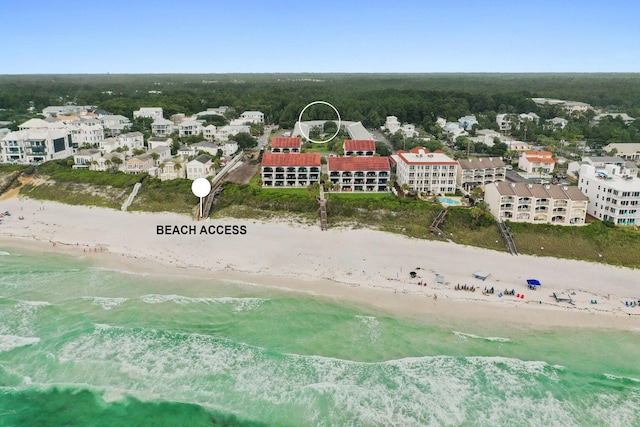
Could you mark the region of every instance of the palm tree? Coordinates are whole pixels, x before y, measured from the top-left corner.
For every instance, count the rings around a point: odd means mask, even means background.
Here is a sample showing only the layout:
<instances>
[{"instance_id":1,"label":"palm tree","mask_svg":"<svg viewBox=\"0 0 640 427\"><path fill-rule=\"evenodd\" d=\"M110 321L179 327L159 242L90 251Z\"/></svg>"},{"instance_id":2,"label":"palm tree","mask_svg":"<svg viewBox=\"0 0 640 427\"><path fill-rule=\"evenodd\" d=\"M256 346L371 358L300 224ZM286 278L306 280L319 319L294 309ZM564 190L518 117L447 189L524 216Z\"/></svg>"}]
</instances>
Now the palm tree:
<instances>
[{"instance_id":1,"label":"palm tree","mask_svg":"<svg viewBox=\"0 0 640 427\"><path fill-rule=\"evenodd\" d=\"M410 187L407 183L403 183L401 187L403 191L403 197L407 198L406 197L408 192L410 188Z\"/></svg>"}]
</instances>

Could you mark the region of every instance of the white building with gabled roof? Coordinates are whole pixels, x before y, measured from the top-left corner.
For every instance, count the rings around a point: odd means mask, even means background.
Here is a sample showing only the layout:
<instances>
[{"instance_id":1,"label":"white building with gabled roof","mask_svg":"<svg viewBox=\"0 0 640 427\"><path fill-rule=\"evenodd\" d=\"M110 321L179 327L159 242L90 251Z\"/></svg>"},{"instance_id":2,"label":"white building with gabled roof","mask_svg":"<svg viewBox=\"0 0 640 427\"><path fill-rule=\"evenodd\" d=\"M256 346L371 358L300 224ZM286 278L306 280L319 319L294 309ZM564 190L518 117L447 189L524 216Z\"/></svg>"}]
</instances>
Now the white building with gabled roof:
<instances>
[{"instance_id":1,"label":"white building with gabled roof","mask_svg":"<svg viewBox=\"0 0 640 427\"><path fill-rule=\"evenodd\" d=\"M151 130L153 135L158 136L168 136L172 134L174 130L174 123L170 120L161 117L154 120L151 125Z\"/></svg>"},{"instance_id":2,"label":"white building with gabled roof","mask_svg":"<svg viewBox=\"0 0 640 427\"><path fill-rule=\"evenodd\" d=\"M264 123L264 113L263 113L259 111L244 111L240 116L239 120L240 120L244 123Z\"/></svg>"},{"instance_id":3,"label":"white building with gabled roof","mask_svg":"<svg viewBox=\"0 0 640 427\"><path fill-rule=\"evenodd\" d=\"M163 109L160 107L143 107L133 112L133 119L140 117L152 118L154 120L158 119L163 118Z\"/></svg>"},{"instance_id":4,"label":"white building with gabled roof","mask_svg":"<svg viewBox=\"0 0 640 427\"><path fill-rule=\"evenodd\" d=\"M205 155L201 155L190 161L186 163L186 167L187 171L186 173L187 179L194 180L200 178L205 178L211 175L213 171L212 160L210 156Z\"/></svg>"}]
</instances>

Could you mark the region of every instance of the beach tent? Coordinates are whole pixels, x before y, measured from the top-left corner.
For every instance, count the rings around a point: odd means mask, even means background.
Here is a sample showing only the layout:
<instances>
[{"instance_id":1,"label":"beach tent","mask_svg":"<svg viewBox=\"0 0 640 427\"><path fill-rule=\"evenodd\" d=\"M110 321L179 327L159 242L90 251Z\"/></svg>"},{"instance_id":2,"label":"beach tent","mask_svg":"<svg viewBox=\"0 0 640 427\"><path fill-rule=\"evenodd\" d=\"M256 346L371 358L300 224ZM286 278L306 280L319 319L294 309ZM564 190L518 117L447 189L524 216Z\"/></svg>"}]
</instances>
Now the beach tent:
<instances>
[{"instance_id":1,"label":"beach tent","mask_svg":"<svg viewBox=\"0 0 640 427\"><path fill-rule=\"evenodd\" d=\"M538 280L534 279L527 279L527 284L530 286L541 286L541 284Z\"/></svg>"},{"instance_id":2,"label":"beach tent","mask_svg":"<svg viewBox=\"0 0 640 427\"><path fill-rule=\"evenodd\" d=\"M482 270L478 270L473 273L473 277L480 280L485 280L490 276L490 272Z\"/></svg>"}]
</instances>

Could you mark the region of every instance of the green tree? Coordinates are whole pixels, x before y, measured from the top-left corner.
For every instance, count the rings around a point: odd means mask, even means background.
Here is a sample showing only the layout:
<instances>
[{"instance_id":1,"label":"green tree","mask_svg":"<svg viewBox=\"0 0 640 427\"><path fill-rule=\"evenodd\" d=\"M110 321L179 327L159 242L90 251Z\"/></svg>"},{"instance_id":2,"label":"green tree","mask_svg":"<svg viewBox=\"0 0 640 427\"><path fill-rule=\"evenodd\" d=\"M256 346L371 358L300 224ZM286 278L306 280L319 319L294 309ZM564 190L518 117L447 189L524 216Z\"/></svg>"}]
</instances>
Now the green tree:
<instances>
[{"instance_id":1,"label":"green tree","mask_svg":"<svg viewBox=\"0 0 640 427\"><path fill-rule=\"evenodd\" d=\"M242 132L235 135L230 136L229 139L235 141L238 145L239 149L243 150L256 147L258 144L258 140L250 135L250 133Z\"/></svg>"}]
</instances>

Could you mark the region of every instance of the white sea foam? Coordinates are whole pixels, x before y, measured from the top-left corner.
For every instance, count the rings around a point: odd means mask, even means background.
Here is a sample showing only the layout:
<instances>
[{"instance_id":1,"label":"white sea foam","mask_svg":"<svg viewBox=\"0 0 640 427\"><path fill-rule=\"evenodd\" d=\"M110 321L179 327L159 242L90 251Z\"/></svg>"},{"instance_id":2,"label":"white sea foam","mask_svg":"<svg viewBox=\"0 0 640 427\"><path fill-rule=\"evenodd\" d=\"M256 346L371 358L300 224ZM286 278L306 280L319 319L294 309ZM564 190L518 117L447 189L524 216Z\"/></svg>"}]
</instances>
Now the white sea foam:
<instances>
[{"instance_id":1,"label":"white sea foam","mask_svg":"<svg viewBox=\"0 0 640 427\"><path fill-rule=\"evenodd\" d=\"M26 307L40 308L43 307L51 306L51 302L42 301L38 301L20 300L17 304Z\"/></svg>"},{"instance_id":2,"label":"white sea foam","mask_svg":"<svg viewBox=\"0 0 640 427\"><path fill-rule=\"evenodd\" d=\"M328 425L461 425L480 416L493 405L491 396L507 396L524 406L514 409L512 402L496 399L502 406L503 421L512 419L507 415L524 411L540 421L540 425L571 425L563 422L555 423L549 414L532 414L543 411L546 407L562 421L565 403L554 398L542 399L529 397L548 387L549 382L558 382L559 370L541 361L525 361L504 357L480 357L426 356L372 363L357 362L326 357L291 354L275 354L259 348L203 334L166 332L151 329L114 327L97 328L94 333L66 343L60 351L61 359L72 361L74 366L83 367L83 380L88 374L94 385L123 388L137 394L153 393L164 398L178 400L186 398L211 406L225 405L229 410L248 415L252 406L303 408L304 418L290 420L294 424L309 424L314 418ZM322 407L332 407L331 414L319 414Z\"/></svg>"},{"instance_id":3,"label":"white sea foam","mask_svg":"<svg viewBox=\"0 0 640 427\"><path fill-rule=\"evenodd\" d=\"M0 251L0 256L9 256L12 255L8 252L4 251Z\"/></svg>"},{"instance_id":4,"label":"white sea foam","mask_svg":"<svg viewBox=\"0 0 640 427\"><path fill-rule=\"evenodd\" d=\"M144 272L138 272L127 270L118 269L103 267L91 267L92 270L94 270L112 272L130 275L139 276L150 276L151 274L152 273Z\"/></svg>"},{"instance_id":5,"label":"white sea foam","mask_svg":"<svg viewBox=\"0 0 640 427\"><path fill-rule=\"evenodd\" d=\"M470 339L475 339L493 342L502 342L500 343L510 342L511 340L507 338L499 337L485 337L473 334L460 332L456 331L453 331L454 334L460 338L465 340Z\"/></svg>"},{"instance_id":6,"label":"white sea foam","mask_svg":"<svg viewBox=\"0 0 640 427\"><path fill-rule=\"evenodd\" d=\"M602 374L609 379L614 380L625 380L633 382L640 383L640 379L632 377L624 376L620 376L607 373Z\"/></svg>"},{"instance_id":7,"label":"white sea foam","mask_svg":"<svg viewBox=\"0 0 640 427\"><path fill-rule=\"evenodd\" d=\"M201 297L189 297L178 295L171 295L149 294L141 297L141 300L146 303L153 304L172 302L179 304L191 304L195 303L214 304L234 304L234 311L239 312L253 309L261 305L267 299L257 298L246 298L224 297L215 298Z\"/></svg>"},{"instance_id":8,"label":"white sea foam","mask_svg":"<svg viewBox=\"0 0 640 427\"><path fill-rule=\"evenodd\" d=\"M105 310L109 310L114 308L120 305L129 300L128 298L108 297L91 297L87 296L82 298L85 300L89 300L93 302L91 304L101 306Z\"/></svg>"},{"instance_id":9,"label":"white sea foam","mask_svg":"<svg viewBox=\"0 0 640 427\"><path fill-rule=\"evenodd\" d=\"M13 349L26 346L35 344L39 342L41 338L35 337L26 337L14 335L0 335L0 353L13 350Z\"/></svg>"}]
</instances>

